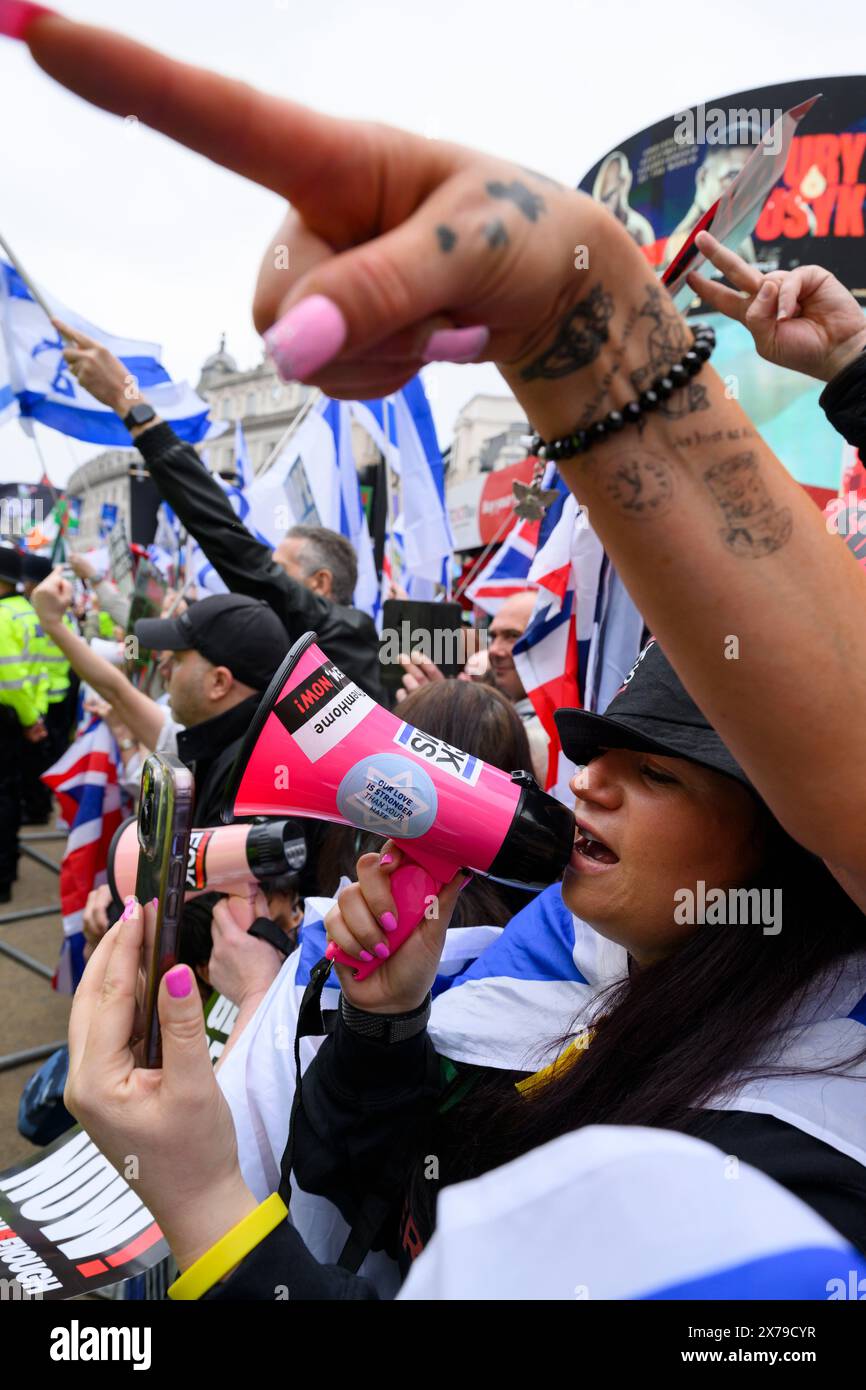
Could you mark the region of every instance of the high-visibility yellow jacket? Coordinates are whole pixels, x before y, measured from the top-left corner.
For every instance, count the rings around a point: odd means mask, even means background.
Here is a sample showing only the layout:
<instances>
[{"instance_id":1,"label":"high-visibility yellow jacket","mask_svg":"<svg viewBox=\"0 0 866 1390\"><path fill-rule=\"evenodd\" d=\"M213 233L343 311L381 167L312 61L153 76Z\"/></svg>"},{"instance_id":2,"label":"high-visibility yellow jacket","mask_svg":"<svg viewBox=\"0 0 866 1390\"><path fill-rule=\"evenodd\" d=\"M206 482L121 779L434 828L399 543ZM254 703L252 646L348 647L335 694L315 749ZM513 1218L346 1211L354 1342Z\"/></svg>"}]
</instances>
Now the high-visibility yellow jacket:
<instances>
[{"instance_id":1,"label":"high-visibility yellow jacket","mask_svg":"<svg viewBox=\"0 0 866 1390\"><path fill-rule=\"evenodd\" d=\"M51 638L43 631L37 615L31 604L32 619L31 624L30 651L34 660L41 665L45 690L45 698L48 705L58 703L65 698L70 682L70 663ZM63 619L64 625L74 631L74 624L67 613Z\"/></svg>"},{"instance_id":2,"label":"high-visibility yellow jacket","mask_svg":"<svg viewBox=\"0 0 866 1390\"><path fill-rule=\"evenodd\" d=\"M33 725L47 709L47 682L41 662L34 658L31 648L32 623L29 614L37 616L24 595L12 594L0 598L0 703L12 707L24 728Z\"/></svg>"}]
</instances>

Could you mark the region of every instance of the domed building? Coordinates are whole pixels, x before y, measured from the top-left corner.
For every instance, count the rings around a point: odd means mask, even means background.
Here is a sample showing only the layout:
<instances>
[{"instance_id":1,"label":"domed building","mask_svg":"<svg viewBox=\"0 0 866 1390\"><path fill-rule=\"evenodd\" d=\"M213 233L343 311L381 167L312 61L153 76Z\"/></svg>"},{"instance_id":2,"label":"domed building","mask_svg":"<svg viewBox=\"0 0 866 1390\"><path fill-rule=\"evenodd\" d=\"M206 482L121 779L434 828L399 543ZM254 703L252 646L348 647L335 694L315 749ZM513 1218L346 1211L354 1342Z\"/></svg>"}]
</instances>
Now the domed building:
<instances>
[{"instance_id":1,"label":"domed building","mask_svg":"<svg viewBox=\"0 0 866 1390\"><path fill-rule=\"evenodd\" d=\"M296 418L312 389L296 382L282 383L269 359L265 357L252 369L242 371L229 351L223 334L218 347L203 363L196 389L211 407L211 419L222 426L221 432L197 447L210 470L230 480L235 477L235 434L237 421L241 423L253 472L259 472ZM145 545L152 539L158 500L137 449L107 449L77 468L70 477L67 487L68 495L80 497L82 503L76 549L86 550L99 544L104 506L116 507L131 539Z\"/></svg>"}]
</instances>

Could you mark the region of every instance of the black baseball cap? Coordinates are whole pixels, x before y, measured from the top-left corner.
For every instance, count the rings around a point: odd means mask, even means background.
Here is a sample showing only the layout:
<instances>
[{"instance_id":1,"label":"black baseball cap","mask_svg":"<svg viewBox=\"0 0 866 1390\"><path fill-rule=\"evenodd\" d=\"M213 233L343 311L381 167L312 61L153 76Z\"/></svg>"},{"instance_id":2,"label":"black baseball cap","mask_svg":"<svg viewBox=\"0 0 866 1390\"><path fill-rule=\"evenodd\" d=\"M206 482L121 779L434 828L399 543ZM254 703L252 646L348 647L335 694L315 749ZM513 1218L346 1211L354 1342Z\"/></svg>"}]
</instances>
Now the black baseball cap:
<instances>
[{"instance_id":1,"label":"black baseball cap","mask_svg":"<svg viewBox=\"0 0 866 1390\"><path fill-rule=\"evenodd\" d=\"M256 690L267 688L292 643L282 623L266 602L237 594L211 595L198 601L180 616L164 619L142 619L135 623L134 633L141 645L149 649L176 651L195 649L213 664L227 667L236 679Z\"/></svg>"},{"instance_id":2,"label":"black baseball cap","mask_svg":"<svg viewBox=\"0 0 866 1390\"><path fill-rule=\"evenodd\" d=\"M564 753L575 764L585 764L605 750L619 748L687 759L733 777L753 790L751 782L716 732L686 691L656 640L652 638L644 648L622 686L609 703L603 716L578 709L560 709L554 715Z\"/></svg>"}]
</instances>

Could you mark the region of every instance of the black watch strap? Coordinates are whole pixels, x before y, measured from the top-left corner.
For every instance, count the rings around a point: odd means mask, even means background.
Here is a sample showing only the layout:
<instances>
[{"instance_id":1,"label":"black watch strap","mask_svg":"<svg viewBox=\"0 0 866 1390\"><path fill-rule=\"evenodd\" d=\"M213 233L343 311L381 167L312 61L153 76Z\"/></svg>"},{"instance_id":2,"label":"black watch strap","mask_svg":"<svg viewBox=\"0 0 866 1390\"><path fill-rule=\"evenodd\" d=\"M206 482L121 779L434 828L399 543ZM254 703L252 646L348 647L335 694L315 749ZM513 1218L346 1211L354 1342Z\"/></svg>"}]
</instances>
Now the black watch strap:
<instances>
[{"instance_id":1,"label":"black watch strap","mask_svg":"<svg viewBox=\"0 0 866 1390\"><path fill-rule=\"evenodd\" d=\"M343 994L341 998L340 1010L343 1023L353 1033L388 1044L407 1040L426 1029L431 1009L431 996L429 992L424 1001L412 1012L394 1015L379 1014L358 1009L351 1005Z\"/></svg>"},{"instance_id":2,"label":"black watch strap","mask_svg":"<svg viewBox=\"0 0 866 1390\"><path fill-rule=\"evenodd\" d=\"M122 422L126 428L131 430L135 426L141 426L156 418L157 412L148 402L137 402L123 418Z\"/></svg>"}]
</instances>

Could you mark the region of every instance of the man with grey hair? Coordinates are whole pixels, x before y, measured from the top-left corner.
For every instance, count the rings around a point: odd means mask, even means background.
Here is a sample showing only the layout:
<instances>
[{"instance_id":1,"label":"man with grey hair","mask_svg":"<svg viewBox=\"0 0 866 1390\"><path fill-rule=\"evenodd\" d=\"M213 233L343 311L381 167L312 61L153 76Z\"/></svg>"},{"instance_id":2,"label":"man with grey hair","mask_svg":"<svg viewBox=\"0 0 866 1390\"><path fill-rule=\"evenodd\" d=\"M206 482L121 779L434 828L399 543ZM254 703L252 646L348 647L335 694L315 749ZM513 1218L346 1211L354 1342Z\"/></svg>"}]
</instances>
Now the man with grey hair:
<instances>
[{"instance_id":1,"label":"man with grey hair","mask_svg":"<svg viewBox=\"0 0 866 1390\"><path fill-rule=\"evenodd\" d=\"M327 657L376 700L386 703L380 683L379 640L371 617L351 605L357 574L357 560L348 540L323 526L294 526L274 550L257 540L236 516L228 498L191 445L183 441L143 398L128 370L104 345L57 321L68 343L64 356L82 387L120 416L143 457L155 485L231 592L266 601L282 622L292 642L311 629Z\"/></svg>"}]
</instances>

